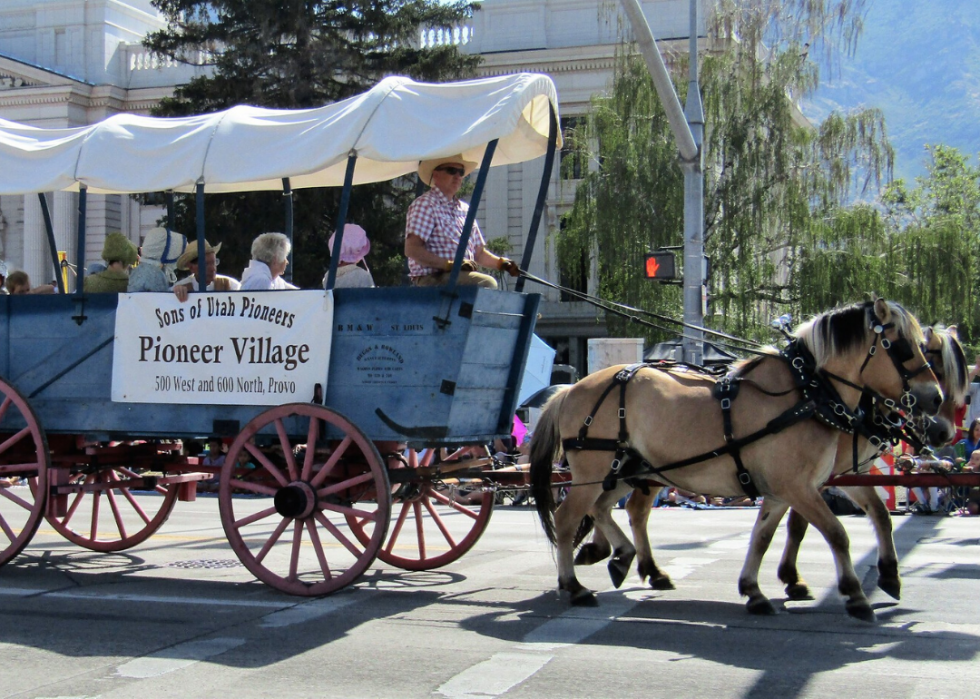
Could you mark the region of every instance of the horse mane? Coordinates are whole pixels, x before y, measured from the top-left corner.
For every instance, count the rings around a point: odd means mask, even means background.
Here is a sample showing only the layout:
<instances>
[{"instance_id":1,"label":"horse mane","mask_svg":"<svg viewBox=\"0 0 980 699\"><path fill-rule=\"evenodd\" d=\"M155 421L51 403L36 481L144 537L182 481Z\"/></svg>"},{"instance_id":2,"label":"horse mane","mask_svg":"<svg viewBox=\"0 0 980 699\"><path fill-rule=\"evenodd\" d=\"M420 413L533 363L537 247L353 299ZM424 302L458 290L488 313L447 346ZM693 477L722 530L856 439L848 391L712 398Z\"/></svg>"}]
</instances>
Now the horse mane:
<instances>
[{"instance_id":1,"label":"horse mane","mask_svg":"<svg viewBox=\"0 0 980 699\"><path fill-rule=\"evenodd\" d=\"M956 405L964 405L970 382L968 371L966 356L955 332L945 328L934 327L933 329L940 337L942 341L941 355L946 378L946 391L953 399Z\"/></svg>"},{"instance_id":2,"label":"horse mane","mask_svg":"<svg viewBox=\"0 0 980 699\"><path fill-rule=\"evenodd\" d=\"M801 325L794 331L793 336L802 341L812 354L818 367L823 366L833 358L847 354L866 344L872 331L871 324L874 312L874 301L868 301L834 309L818 315ZM923 345L925 340L919 322L899 304L891 301L886 301L892 314L892 319L899 333L913 343Z\"/></svg>"}]
</instances>

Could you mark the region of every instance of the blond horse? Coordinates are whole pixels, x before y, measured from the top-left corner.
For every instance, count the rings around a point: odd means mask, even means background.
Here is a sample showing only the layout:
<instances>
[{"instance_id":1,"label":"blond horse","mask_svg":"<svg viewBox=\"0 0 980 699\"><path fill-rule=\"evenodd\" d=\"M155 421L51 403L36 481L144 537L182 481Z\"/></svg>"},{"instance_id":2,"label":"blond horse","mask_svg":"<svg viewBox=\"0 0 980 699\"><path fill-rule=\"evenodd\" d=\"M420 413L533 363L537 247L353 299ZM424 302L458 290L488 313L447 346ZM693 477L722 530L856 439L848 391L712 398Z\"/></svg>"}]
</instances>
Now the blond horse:
<instances>
[{"instance_id":1,"label":"blond horse","mask_svg":"<svg viewBox=\"0 0 980 699\"><path fill-rule=\"evenodd\" d=\"M614 446L574 448L564 452L573 478L573 488L555 515L550 476L563 441L582 437L584 424L591 439L621 443L635 459L645 461L647 476L696 492L735 496L744 492L726 444L723 417L713 393L714 381L696 374L670 373L649 368L639 369L624 389L622 411L617 400L602 401L621 366L593 374L553 398L545 407L532 440L531 488L545 533L558 550L559 588L570 593L572 604L596 604L595 595L579 583L574 574L573 555L575 533L584 516L591 512L615 551L610 570L618 584L623 580L636 550L612 519L609 506L632 488L619 479L610 490L603 490L603 481L608 479ZM808 375L815 382L832 382L838 395L833 410L851 417L863 390L872 390L891 400L911 402L933 415L942 401L942 392L922 353L923 335L916 320L898 305L881 300L822 314L796 331L797 342L812 355L815 373ZM739 454L754 487L768 499L791 504L825 536L835 556L840 592L848 597L847 612L862 619L875 618L852 566L846 533L820 496L819 489L832 472L840 431L814 419L789 420L781 430L740 446ZM742 364L742 390L731 411L736 438L762 432L792 412L801 413L799 366L795 373L784 358L773 353ZM909 358L898 362L890 353L873 351L880 344L906 347ZM759 585L743 571L739 589L750 596ZM673 466L706 449L714 449L681 469Z\"/></svg>"},{"instance_id":2,"label":"blond horse","mask_svg":"<svg viewBox=\"0 0 980 699\"><path fill-rule=\"evenodd\" d=\"M932 366L945 396L937 417L916 420L919 433L929 447L938 447L949 443L955 434L955 410L964 403L969 380L966 358L953 328L942 330L925 328L925 353L933 357ZM890 515L873 486L850 486L842 488L851 499L866 512L875 531L878 544L878 587L896 599L900 598L901 583ZM657 487L643 489L634 490L626 505L637 551L638 572L642 580L648 580L653 589L674 589L668 576L656 566L649 541L647 525ZM779 579L785 584L788 598L794 600L809 599L810 590L797 569L797 554L809 524L794 510L790 510L787 525L788 536L778 570ZM580 548L575 558L576 565L592 564L611 556L611 547L600 530L596 530L592 540ZM852 438L839 439L833 475L839 475L855 468ZM880 450L863 436L859 436L858 461L862 464L872 461ZM758 614L773 613L773 607L755 598L750 605L750 611ZM765 507L759 514L774 528L783 516Z\"/></svg>"}]
</instances>

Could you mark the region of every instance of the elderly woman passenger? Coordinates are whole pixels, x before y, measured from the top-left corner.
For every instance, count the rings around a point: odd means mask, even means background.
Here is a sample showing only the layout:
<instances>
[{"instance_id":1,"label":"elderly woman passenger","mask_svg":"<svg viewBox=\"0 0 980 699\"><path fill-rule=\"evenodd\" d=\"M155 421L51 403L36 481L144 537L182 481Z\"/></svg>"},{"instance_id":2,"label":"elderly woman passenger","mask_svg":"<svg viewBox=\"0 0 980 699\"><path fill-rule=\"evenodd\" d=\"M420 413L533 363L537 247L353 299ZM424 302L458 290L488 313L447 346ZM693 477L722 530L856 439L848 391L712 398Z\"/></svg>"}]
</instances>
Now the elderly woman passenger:
<instances>
[{"instance_id":1,"label":"elderly woman passenger","mask_svg":"<svg viewBox=\"0 0 980 699\"><path fill-rule=\"evenodd\" d=\"M241 290L245 291L256 290L279 290L296 289L299 288L285 281L281 276L285 271L288 261L288 256L291 249L291 244L287 236L281 233L262 233L253 242L251 249L252 258L242 277Z\"/></svg>"}]
</instances>

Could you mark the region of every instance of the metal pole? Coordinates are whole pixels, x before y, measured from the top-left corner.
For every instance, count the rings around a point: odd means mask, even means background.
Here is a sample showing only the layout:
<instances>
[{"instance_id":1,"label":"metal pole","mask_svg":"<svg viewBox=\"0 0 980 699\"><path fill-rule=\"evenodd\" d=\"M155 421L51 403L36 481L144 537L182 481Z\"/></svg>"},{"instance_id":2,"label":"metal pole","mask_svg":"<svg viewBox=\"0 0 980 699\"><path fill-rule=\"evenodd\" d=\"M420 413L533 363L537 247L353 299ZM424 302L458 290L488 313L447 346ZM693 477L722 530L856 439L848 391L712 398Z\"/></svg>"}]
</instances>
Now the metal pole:
<instances>
[{"instance_id":1,"label":"metal pole","mask_svg":"<svg viewBox=\"0 0 980 699\"><path fill-rule=\"evenodd\" d=\"M550 182L555 156L558 133L558 126L557 119L553 105L549 105L549 139L541 182L535 207L530 224L521 263L521 269L527 270L533 255L535 243L545 205L546 197ZM519 292L523 291L525 277L519 277L515 286L515 291Z\"/></svg>"},{"instance_id":2,"label":"metal pole","mask_svg":"<svg viewBox=\"0 0 980 699\"><path fill-rule=\"evenodd\" d=\"M678 145L684 178L684 277L683 284L684 322L697 327L703 327L702 299L703 231L704 208L703 201L703 157L701 149L704 129L704 118L698 78L698 0L690 0L689 71L689 86L686 104L683 111L652 33L640 6L638 0L621 0L633 29L634 36L647 65ZM701 331L688 329L687 333L692 339L684 338L683 343L685 361L701 365L703 354L703 335Z\"/></svg>"},{"instance_id":3,"label":"metal pole","mask_svg":"<svg viewBox=\"0 0 980 699\"><path fill-rule=\"evenodd\" d=\"M697 156L682 163L685 185L684 202L684 320L690 326L703 327L703 296L705 292L703 274L704 249L703 232L704 227L703 154L704 115L698 78L698 45L699 5L698 0L690 0L689 71L689 82L685 110L688 125L697 147ZM685 354L689 362L701 365L703 357L703 333L699 330L689 330L684 341Z\"/></svg>"},{"instance_id":4,"label":"metal pole","mask_svg":"<svg viewBox=\"0 0 980 699\"><path fill-rule=\"evenodd\" d=\"M336 222L334 246L331 252L331 259L327 277L326 289L330 291L334 288L342 244L343 235L352 187L354 170L357 157L356 152L352 150L348 158L342 195Z\"/></svg>"}]
</instances>

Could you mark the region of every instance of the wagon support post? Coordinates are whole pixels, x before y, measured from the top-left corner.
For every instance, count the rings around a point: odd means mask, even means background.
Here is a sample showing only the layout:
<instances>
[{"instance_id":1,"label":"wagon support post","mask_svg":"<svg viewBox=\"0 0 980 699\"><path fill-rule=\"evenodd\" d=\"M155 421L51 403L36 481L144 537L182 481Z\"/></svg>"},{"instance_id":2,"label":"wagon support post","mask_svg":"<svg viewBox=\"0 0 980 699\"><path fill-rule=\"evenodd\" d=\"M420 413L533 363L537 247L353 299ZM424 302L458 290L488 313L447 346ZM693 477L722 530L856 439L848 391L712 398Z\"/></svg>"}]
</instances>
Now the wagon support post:
<instances>
[{"instance_id":1,"label":"wagon support post","mask_svg":"<svg viewBox=\"0 0 980 699\"><path fill-rule=\"evenodd\" d=\"M684 333L685 361L701 365L703 346L703 319L702 298L704 280L702 276L704 211L703 202L703 155L701 146L703 139L704 118L698 78L698 29L699 17L698 0L690 0L689 61L689 86L686 107L682 109L663 59L638 0L620 0L629 20L637 43L644 58L678 145L681 166L684 172L684 321L691 335Z\"/></svg>"},{"instance_id":2,"label":"wagon support post","mask_svg":"<svg viewBox=\"0 0 980 699\"><path fill-rule=\"evenodd\" d=\"M549 104L549 130L548 143L543 172L535 207L530 224L521 262L521 270L527 270L531 261L547 194L550 184L557 142L558 130L557 119L553 105ZM525 277L521 275L516 282L515 291L522 292L524 287Z\"/></svg>"},{"instance_id":3,"label":"wagon support post","mask_svg":"<svg viewBox=\"0 0 980 699\"><path fill-rule=\"evenodd\" d=\"M285 228L284 232L288 239L290 244L290 251L287 259L288 263L284 274L282 275L287 282L292 282L293 257L293 192L291 188L290 178L282 178L283 186L283 192L285 212Z\"/></svg>"},{"instance_id":4,"label":"wagon support post","mask_svg":"<svg viewBox=\"0 0 980 699\"><path fill-rule=\"evenodd\" d=\"M45 193L38 193L39 200L44 221L49 246L49 250L54 268L55 272L56 282L59 293L65 293L64 282L62 277L58 255L57 246L54 235L53 226Z\"/></svg>"},{"instance_id":5,"label":"wagon support post","mask_svg":"<svg viewBox=\"0 0 980 699\"><path fill-rule=\"evenodd\" d=\"M87 187L82 183L79 190L78 221L78 227L76 257L76 287L75 292L76 298L80 298L83 293L83 284L85 272L85 237L86 231L85 227L87 203Z\"/></svg>"},{"instance_id":6,"label":"wagon support post","mask_svg":"<svg viewBox=\"0 0 980 699\"><path fill-rule=\"evenodd\" d=\"M207 272L206 261L205 228L204 185L203 181L196 182L196 217L198 265L198 285L199 291L204 292L207 290Z\"/></svg>"},{"instance_id":7,"label":"wagon support post","mask_svg":"<svg viewBox=\"0 0 980 699\"><path fill-rule=\"evenodd\" d=\"M466 251L479 204L498 141L494 139L487 144L469 206L463 229L457 249L450 277L445 293L451 297L454 293L461 267Z\"/></svg>"},{"instance_id":8,"label":"wagon support post","mask_svg":"<svg viewBox=\"0 0 980 699\"><path fill-rule=\"evenodd\" d=\"M336 274L339 264L340 252L342 248L343 235L353 182L353 177L357 156L355 151L351 149L348 158L341 200L336 222L334 247L331 251L331 257L326 286L326 290L332 290L335 284Z\"/></svg>"}]
</instances>

